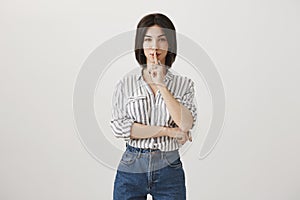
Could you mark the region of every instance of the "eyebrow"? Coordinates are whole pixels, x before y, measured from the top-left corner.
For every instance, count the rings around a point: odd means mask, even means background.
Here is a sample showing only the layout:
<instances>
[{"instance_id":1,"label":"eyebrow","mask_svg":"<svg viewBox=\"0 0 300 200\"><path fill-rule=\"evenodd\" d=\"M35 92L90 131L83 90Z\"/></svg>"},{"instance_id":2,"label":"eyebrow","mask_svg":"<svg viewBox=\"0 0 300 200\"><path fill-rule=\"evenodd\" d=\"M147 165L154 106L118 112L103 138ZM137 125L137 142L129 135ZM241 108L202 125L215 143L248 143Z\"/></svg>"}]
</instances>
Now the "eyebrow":
<instances>
[{"instance_id":1,"label":"eyebrow","mask_svg":"<svg viewBox=\"0 0 300 200\"><path fill-rule=\"evenodd\" d=\"M158 37L165 36L165 34L161 34L163 35L159 35ZM151 37L153 36L145 35L145 37Z\"/></svg>"}]
</instances>

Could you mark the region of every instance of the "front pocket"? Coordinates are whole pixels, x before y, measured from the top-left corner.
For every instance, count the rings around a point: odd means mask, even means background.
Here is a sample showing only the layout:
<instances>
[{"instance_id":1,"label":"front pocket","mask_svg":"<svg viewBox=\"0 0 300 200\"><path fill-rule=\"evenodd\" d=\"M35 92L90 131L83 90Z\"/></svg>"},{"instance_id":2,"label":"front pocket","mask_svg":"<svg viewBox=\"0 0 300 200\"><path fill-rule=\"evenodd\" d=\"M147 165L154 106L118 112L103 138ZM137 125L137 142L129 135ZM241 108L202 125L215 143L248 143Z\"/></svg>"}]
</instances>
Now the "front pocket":
<instances>
[{"instance_id":1,"label":"front pocket","mask_svg":"<svg viewBox=\"0 0 300 200\"><path fill-rule=\"evenodd\" d=\"M137 153L127 151L126 150L123 154L120 162L126 165L130 165L131 164L135 161L137 157Z\"/></svg>"},{"instance_id":2,"label":"front pocket","mask_svg":"<svg viewBox=\"0 0 300 200\"><path fill-rule=\"evenodd\" d=\"M128 99L127 103L134 101L141 100L146 100L146 96L141 96L143 95L139 96L132 96L128 97Z\"/></svg>"},{"instance_id":3,"label":"front pocket","mask_svg":"<svg viewBox=\"0 0 300 200\"><path fill-rule=\"evenodd\" d=\"M166 152L164 156L164 160L167 164L170 167L174 168L178 168L182 167L182 164L179 153L177 152L179 151L175 151L173 152Z\"/></svg>"},{"instance_id":4,"label":"front pocket","mask_svg":"<svg viewBox=\"0 0 300 200\"><path fill-rule=\"evenodd\" d=\"M148 120L148 115L149 107L147 99L147 96L141 95L139 96L134 96L128 97L126 107L127 112L130 118L135 119L133 120L139 123L147 124Z\"/></svg>"}]
</instances>

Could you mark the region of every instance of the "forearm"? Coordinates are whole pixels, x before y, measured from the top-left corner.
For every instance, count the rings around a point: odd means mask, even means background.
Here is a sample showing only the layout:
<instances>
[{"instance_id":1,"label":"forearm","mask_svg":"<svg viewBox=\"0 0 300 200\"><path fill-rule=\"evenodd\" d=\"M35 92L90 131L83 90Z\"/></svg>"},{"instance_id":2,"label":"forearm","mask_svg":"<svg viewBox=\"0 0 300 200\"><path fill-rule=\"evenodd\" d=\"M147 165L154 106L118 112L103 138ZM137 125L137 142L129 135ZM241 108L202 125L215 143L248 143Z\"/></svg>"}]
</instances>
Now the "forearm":
<instances>
[{"instance_id":1,"label":"forearm","mask_svg":"<svg viewBox=\"0 0 300 200\"><path fill-rule=\"evenodd\" d=\"M193 122L193 118L191 112L184 106L177 101L170 92L166 86L158 86L168 110L171 116L174 121L183 131L187 131L191 129Z\"/></svg>"},{"instance_id":2,"label":"forearm","mask_svg":"<svg viewBox=\"0 0 300 200\"><path fill-rule=\"evenodd\" d=\"M132 139L150 138L155 137L165 136L169 136L169 128L160 126L151 126L138 123L133 123L131 130L130 137Z\"/></svg>"}]
</instances>

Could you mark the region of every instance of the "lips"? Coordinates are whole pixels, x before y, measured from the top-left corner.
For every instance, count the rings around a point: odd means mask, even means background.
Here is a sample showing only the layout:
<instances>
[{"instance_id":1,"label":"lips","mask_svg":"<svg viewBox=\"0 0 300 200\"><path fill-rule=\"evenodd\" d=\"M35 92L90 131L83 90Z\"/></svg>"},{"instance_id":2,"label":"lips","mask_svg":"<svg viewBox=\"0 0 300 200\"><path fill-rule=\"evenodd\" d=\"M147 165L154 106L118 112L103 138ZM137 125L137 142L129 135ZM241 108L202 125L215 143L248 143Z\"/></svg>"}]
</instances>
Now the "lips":
<instances>
[{"instance_id":1,"label":"lips","mask_svg":"<svg viewBox=\"0 0 300 200\"><path fill-rule=\"evenodd\" d=\"M156 51L156 56L159 57L157 56L161 55L161 53L157 53ZM151 56L154 57L154 53L150 53Z\"/></svg>"}]
</instances>

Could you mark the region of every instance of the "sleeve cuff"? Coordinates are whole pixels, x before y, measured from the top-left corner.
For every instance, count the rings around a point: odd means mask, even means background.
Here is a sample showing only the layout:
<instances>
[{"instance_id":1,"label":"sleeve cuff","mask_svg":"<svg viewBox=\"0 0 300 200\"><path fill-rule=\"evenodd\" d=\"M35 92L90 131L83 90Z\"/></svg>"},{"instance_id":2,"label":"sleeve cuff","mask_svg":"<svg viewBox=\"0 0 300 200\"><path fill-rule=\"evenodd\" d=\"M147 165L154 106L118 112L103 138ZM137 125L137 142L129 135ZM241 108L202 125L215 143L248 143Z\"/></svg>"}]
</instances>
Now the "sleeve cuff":
<instances>
[{"instance_id":1,"label":"sleeve cuff","mask_svg":"<svg viewBox=\"0 0 300 200\"><path fill-rule=\"evenodd\" d=\"M134 120L129 118L127 119L111 120L110 125L110 126L112 129L114 136L118 138L122 138L126 141L129 141L130 139L130 134L132 126L134 122Z\"/></svg>"}]
</instances>

